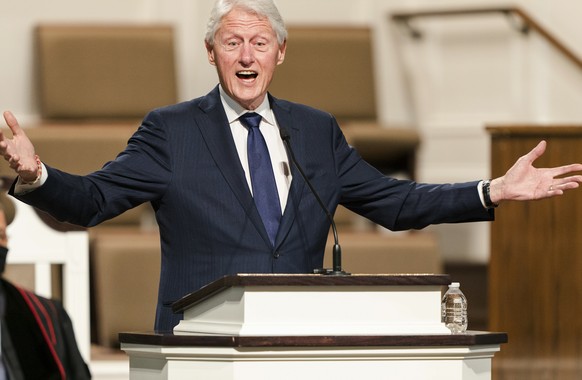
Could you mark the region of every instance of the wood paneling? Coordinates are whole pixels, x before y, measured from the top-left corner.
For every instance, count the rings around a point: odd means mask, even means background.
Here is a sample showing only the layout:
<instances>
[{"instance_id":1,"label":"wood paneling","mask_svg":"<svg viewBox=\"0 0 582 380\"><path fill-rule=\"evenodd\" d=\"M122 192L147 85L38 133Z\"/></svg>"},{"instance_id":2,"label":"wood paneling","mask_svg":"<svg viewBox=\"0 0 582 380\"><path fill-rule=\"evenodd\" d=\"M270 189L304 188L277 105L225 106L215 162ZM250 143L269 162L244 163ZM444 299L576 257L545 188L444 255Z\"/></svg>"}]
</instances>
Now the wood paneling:
<instances>
[{"instance_id":1,"label":"wood paneling","mask_svg":"<svg viewBox=\"0 0 582 380\"><path fill-rule=\"evenodd\" d=\"M582 190L575 190L556 198L532 202L507 202L501 205L496 213L496 219L491 228L491 248L489 278L489 328L494 331L506 331L509 336L509 342L498 355L502 362L519 361L534 362L548 360L555 364L568 359L582 360ZM533 165L537 167L557 166L569 163L582 162L582 126L498 126L487 128L491 135L492 178L500 176L520 157L533 148L542 138L548 142L546 153ZM533 365L521 370L524 378L533 379L542 372Z\"/></svg>"}]
</instances>

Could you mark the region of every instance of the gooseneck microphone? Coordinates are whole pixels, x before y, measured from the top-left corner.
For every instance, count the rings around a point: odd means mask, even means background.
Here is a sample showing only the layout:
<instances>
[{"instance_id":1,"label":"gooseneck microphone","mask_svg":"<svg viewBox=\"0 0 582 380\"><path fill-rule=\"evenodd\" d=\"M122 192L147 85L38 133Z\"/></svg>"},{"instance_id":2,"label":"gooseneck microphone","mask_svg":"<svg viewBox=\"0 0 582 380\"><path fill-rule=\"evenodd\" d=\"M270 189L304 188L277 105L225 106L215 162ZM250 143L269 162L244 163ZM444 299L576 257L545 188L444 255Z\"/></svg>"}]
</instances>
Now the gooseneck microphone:
<instances>
[{"instance_id":1,"label":"gooseneck microphone","mask_svg":"<svg viewBox=\"0 0 582 380\"><path fill-rule=\"evenodd\" d=\"M351 274L342 270L341 263L341 247L339 243L338 234L334 219L333 217L321 199L311 183L305 174L302 168L298 163L290 144L290 136L286 129L282 127L279 127L280 135L282 139L293 164L296 167L304 181L306 183L330 222L334 236L333 257L332 255L333 265L332 263L333 269L320 268L313 271L317 274L334 275L349 275Z\"/></svg>"}]
</instances>

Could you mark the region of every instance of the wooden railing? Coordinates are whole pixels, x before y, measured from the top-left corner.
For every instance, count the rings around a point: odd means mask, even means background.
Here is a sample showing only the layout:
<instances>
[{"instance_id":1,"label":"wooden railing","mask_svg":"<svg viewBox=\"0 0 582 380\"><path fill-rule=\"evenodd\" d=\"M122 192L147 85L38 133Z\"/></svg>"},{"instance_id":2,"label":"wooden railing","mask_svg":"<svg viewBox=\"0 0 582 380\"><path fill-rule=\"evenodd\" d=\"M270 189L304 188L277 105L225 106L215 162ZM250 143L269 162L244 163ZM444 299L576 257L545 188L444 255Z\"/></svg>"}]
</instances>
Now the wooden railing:
<instances>
[{"instance_id":1,"label":"wooden railing","mask_svg":"<svg viewBox=\"0 0 582 380\"><path fill-rule=\"evenodd\" d=\"M522 8L512 6L508 7L496 7L474 8L448 9L401 12L395 12L391 14L392 19L407 26L414 37L422 37L421 32L413 27L410 23L412 19L433 17L493 14L497 13L510 17L516 17L521 20L522 24L519 28L520 32L527 33L530 29L535 31L572 62L582 70L582 59L526 12ZM513 18L509 20L515 21Z\"/></svg>"}]
</instances>

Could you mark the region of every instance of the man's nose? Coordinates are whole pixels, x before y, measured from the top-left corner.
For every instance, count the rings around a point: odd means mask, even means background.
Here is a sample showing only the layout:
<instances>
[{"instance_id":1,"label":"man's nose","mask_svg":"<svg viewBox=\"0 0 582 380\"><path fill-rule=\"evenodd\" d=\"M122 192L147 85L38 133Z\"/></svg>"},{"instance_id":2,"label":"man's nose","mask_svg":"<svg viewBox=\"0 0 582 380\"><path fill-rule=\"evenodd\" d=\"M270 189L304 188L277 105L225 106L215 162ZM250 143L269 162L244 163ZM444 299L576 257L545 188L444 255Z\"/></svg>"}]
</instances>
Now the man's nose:
<instances>
[{"instance_id":1,"label":"man's nose","mask_svg":"<svg viewBox=\"0 0 582 380\"><path fill-rule=\"evenodd\" d=\"M241 54L240 59L242 64L247 65L249 65L253 63L255 59L254 56L254 51L252 45L249 43L244 43L242 46Z\"/></svg>"}]
</instances>

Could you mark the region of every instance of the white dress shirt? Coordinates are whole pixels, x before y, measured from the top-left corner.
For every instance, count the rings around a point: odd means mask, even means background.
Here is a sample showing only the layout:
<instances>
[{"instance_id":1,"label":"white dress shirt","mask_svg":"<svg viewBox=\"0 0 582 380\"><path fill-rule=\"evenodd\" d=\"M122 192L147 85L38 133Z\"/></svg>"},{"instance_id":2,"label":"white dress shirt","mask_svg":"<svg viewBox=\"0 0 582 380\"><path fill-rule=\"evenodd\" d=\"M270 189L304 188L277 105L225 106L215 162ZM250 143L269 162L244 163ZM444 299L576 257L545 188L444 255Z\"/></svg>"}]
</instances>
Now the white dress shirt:
<instances>
[{"instance_id":1,"label":"white dress shirt","mask_svg":"<svg viewBox=\"0 0 582 380\"><path fill-rule=\"evenodd\" d=\"M262 120L259 128L266 142L268 148L280 202L282 214L284 212L287 201L290 186L292 178L289 163L285 146L280 136L279 129L275 117L269 104L267 95L264 100L258 108L250 112L256 112L262 116ZM245 172L245 177L252 194L252 188L247 153L247 141L248 131L246 127L242 125L238 119L243 114L248 112L225 93L219 85L221 99L230 127L240 161Z\"/></svg>"}]
</instances>

